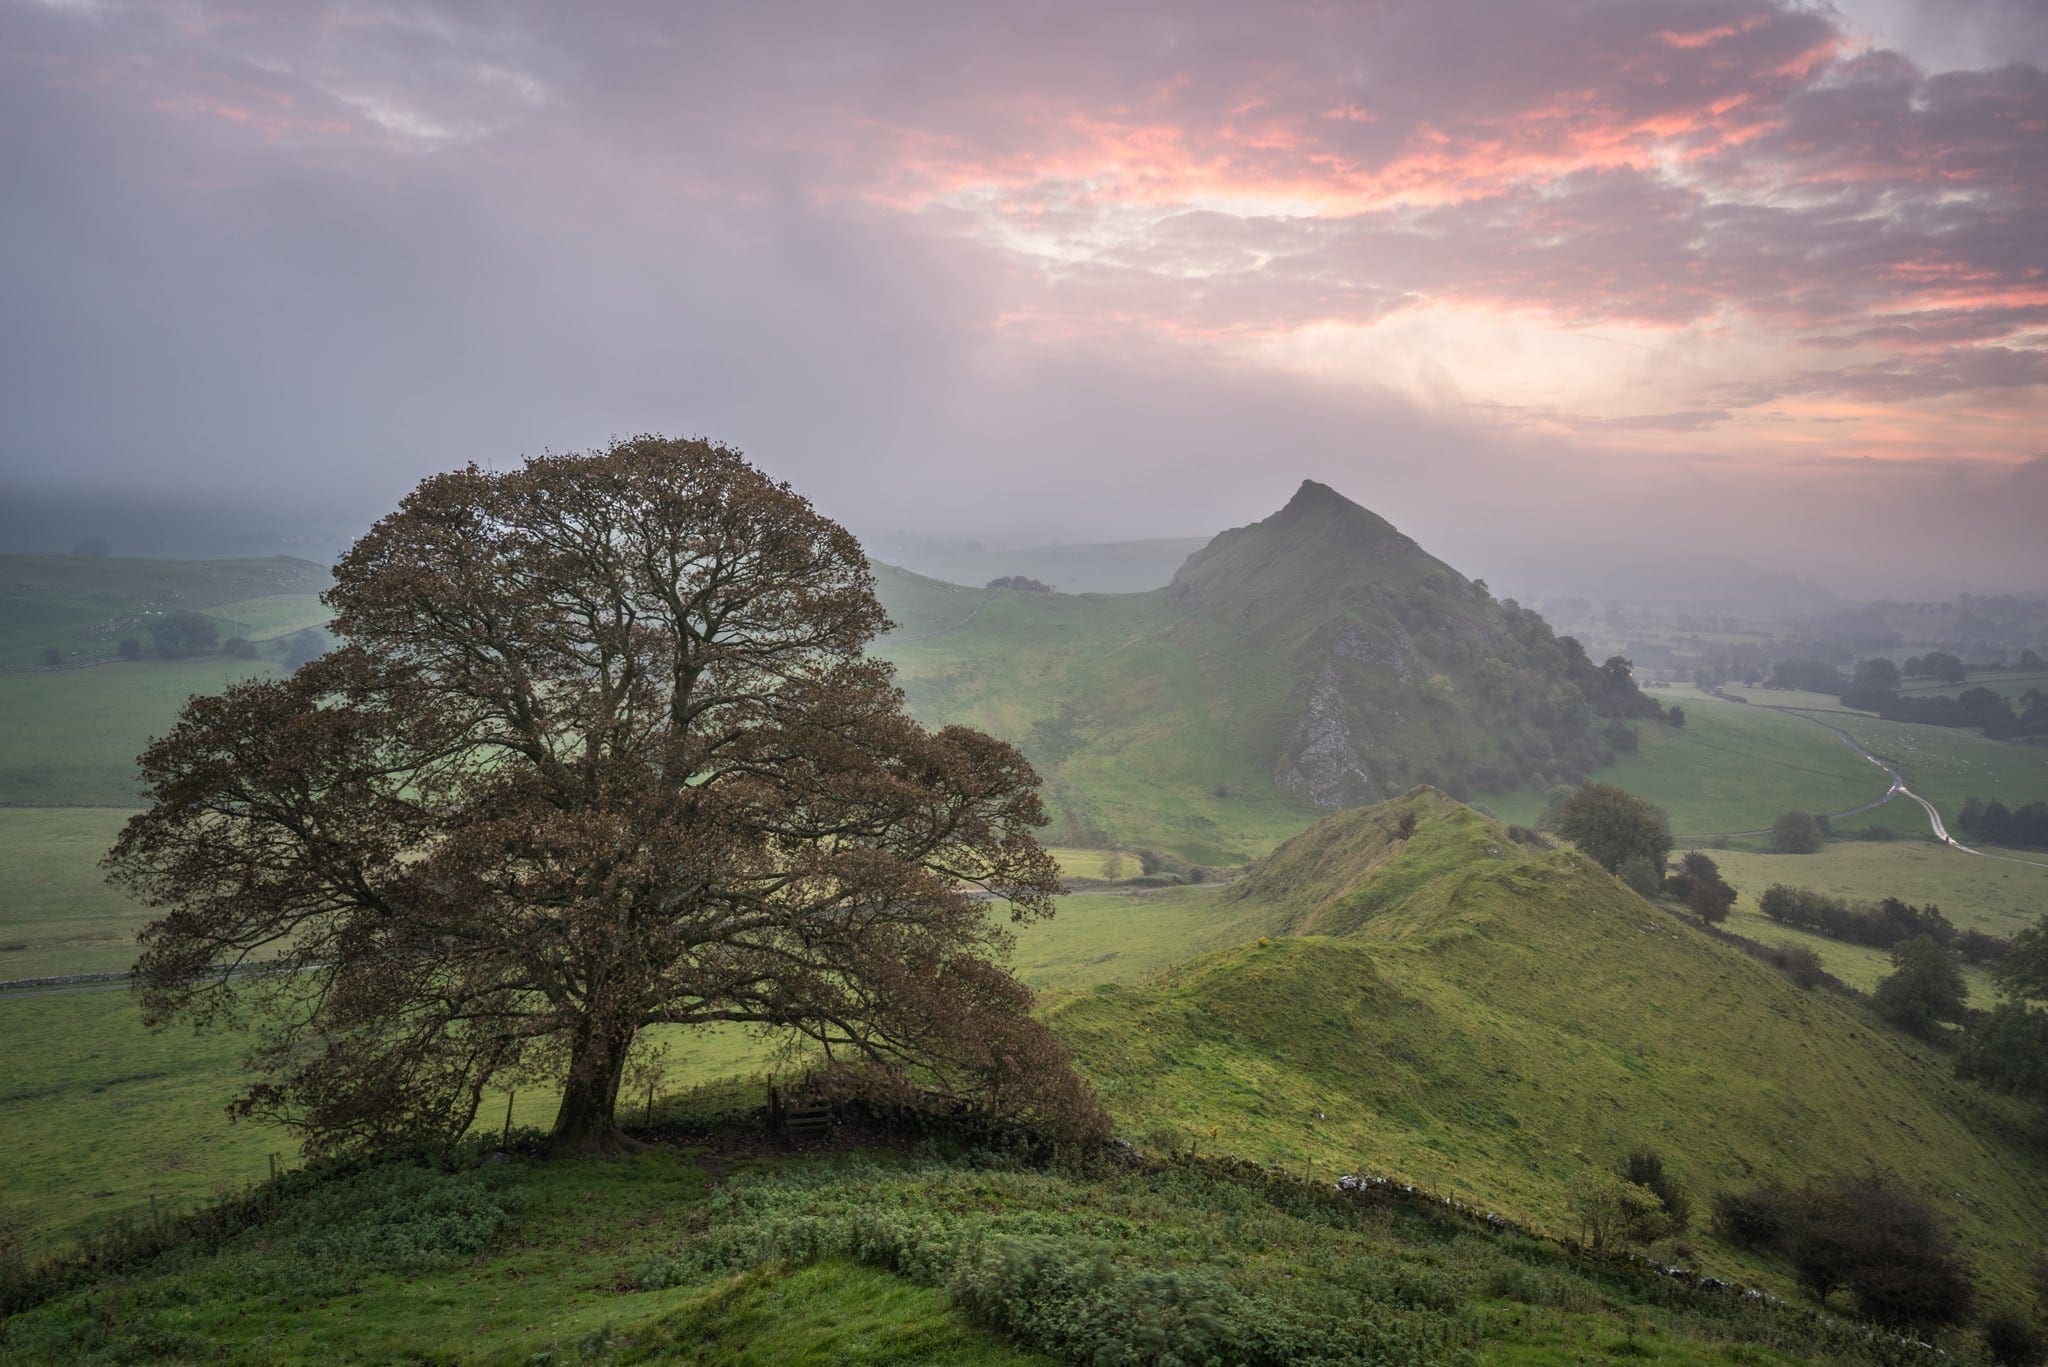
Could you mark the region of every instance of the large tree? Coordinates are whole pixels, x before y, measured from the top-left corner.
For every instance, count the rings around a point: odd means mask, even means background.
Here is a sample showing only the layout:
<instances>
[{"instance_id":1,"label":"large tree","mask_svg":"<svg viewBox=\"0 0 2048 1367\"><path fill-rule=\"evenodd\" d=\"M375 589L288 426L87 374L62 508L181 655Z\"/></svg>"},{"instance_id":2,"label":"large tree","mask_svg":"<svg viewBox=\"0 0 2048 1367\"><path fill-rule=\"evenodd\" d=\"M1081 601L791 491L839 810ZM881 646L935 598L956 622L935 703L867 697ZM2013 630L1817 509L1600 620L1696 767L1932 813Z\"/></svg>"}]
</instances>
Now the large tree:
<instances>
[{"instance_id":1,"label":"large tree","mask_svg":"<svg viewBox=\"0 0 2048 1367\"><path fill-rule=\"evenodd\" d=\"M344 556L327 596L340 646L284 679L247 682L190 703L175 728L141 757L152 806L129 823L108 859L113 875L167 913L147 929L137 974L148 1019L253 1020L260 1079L239 1106L300 1128L314 1150L362 1149L460 1135L491 1080L548 1079L562 1090L553 1143L578 1150L618 1146L614 1113L629 1049L649 1026L747 1023L797 1032L881 1080L933 1089L1069 1128L1096 1128L1101 1113L1001 962L1009 936L990 899L1020 920L1049 914L1058 871L1031 831L1044 820L1035 774L1013 747L962 727L929 732L905 716L887 667L864 654L886 621L856 539L724 446L642 437L591 455L541 456L503 474L471 468L429 478Z\"/></svg>"}]
</instances>

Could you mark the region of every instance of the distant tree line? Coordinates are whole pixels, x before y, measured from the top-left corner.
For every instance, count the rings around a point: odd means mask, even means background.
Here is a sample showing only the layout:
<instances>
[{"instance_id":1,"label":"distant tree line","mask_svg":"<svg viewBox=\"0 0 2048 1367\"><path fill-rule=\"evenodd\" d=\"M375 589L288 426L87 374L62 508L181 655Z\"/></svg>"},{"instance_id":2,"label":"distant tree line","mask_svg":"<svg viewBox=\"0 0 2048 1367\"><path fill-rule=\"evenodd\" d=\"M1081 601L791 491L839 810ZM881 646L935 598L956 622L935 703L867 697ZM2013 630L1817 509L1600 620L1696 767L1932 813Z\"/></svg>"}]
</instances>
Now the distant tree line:
<instances>
[{"instance_id":1,"label":"distant tree line","mask_svg":"<svg viewBox=\"0 0 2048 1367\"><path fill-rule=\"evenodd\" d=\"M2013 811L1996 799L1986 802L1974 796L1966 799L1957 817L1957 826L1965 835L1984 843L2011 847L2048 848L2048 801L2032 801Z\"/></svg>"},{"instance_id":2,"label":"distant tree line","mask_svg":"<svg viewBox=\"0 0 2048 1367\"><path fill-rule=\"evenodd\" d=\"M992 579L984 586L990 590L1007 590L1037 593L1049 593L1054 591L1051 585L1024 575L1008 575Z\"/></svg>"},{"instance_id":3,"label":"distant tree line","mask_svg":"<svg viewBox=\"0 0 2048 1367\"><path fill-rule=\"evenodd\" d=\"M1864 659L1848 677L1832 664L1809 658L1781 659L1773 665L1768 683L1776 688L1836 695L1849 708L1877 713L1883 719L1949 727L1979 729L1995 740L2048 734L2048 691L2033 688L2021 696L2017 705L1996 691L1981 686L1964 690L1955 697L1938 694L1914 696L1900 693L1904 679L1931 678L1950 684L1965 682L1968 671L1959 656L1939 651L1907 659L1902 666L1881 655ZM2040 667L2040 657L2031 650L2021 653L2019 668ZM1709 671L1701 671L1698 681L1707 682ZM1721 681L1713 676L1710 686Z\"/></svg>"},{"instance_id":4,"label":"distant tree line","mask_svg":"<svg viewBox=\"0 0 2048 1367\"><path fill-rule=\"evenodd\" d=\"M1981 964L1997 962L2010 948L2010 941L1976 929L1958 930L1934 903L1919 908L1892 896L1877 903L1858 905L1816 890L1773 884L1759 897L1759 910L1775 922L1849 943L1888 950L1905 941L1925 934L1944 947L1955 948L1967 962Z\"/></svg>"}]
</instances>

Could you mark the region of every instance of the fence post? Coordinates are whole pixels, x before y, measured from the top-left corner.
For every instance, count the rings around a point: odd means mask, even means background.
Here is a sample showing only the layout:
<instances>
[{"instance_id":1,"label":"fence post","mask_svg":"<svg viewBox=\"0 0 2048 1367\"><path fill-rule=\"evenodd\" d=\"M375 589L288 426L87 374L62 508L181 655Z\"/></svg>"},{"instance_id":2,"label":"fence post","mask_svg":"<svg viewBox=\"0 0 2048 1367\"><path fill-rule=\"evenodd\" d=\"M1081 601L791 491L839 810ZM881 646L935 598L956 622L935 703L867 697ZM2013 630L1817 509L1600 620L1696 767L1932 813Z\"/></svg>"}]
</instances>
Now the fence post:
<instances>
[{"instance_id":1,"label":"fence post","mask_svg":"<svg viewBox=\"0 0 2048 1367\"><path fill-rule=\"evenodd\" d=\"M501 1135L501 1149L509 1144L509 1129L512 1117L514 1100L516 1096L516 1091L508 1093L507 1105L503 1128Z\"/></svg>"},{"instance_id":2,"label":"fence post","mask_svg":"<svg viewBox=\"0 0 2048 1367\"><path fill-rule=\"evenodd\" d=\"M654 1084L650 1081L647 1097L644 1125L651 1127L651 1122L655 1088Z\"/></svg>"}]
</instances>

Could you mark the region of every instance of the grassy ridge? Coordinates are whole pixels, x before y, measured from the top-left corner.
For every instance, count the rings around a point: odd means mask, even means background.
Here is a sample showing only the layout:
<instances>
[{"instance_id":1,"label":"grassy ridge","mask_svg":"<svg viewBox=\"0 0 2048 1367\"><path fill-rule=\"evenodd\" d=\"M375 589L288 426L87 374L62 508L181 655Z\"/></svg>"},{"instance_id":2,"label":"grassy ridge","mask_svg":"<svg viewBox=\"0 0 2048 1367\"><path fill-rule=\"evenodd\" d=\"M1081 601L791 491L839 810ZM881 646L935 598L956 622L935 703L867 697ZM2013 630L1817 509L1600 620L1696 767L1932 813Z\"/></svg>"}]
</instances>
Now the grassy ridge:
<instances>
[{"instance_id":1,"label":"grassy ridge","mask_svg":"<svg viewBox=\"0 0 2048 1367\"><path fill-rule=\"evenodd\" d=\"M665 1361L985 1364L1063 1361L1579 1362L1629 1357L1696 1362L1918 1361L1911 1350L1842 1324L1721 1294L1687 1292L1639 1272L1574 1262L1552 1247L1395 1206L1359 1204L1262 1175L1182 1164L1089 1174L1027 1171L889 1153L789 1160L658 1150L625 1161L502 1165L441 1174L395 1166L294 1185L286 1200L252 1209L242 1227L183 1245L0 1324L0 1353L17 1362L108 1360L587 1362Z\"/></svg>"},{"instance_id":2,"label":"grassy ridge","mask_svg":"<svg viewBox=\"0 0 2048 1367\"><path fill-rule=\"evenodd\" d=\"M2048 1205L2048 1178L2015 1138L2024 1123L2017 1108L1953 1081L1947 1059L1840 1000L1810 993L1643 902L1574 854L1528 852L1476 814L1427 794L1402 800L1422 821L1409 847L1386 854L1383 807L1331 819L1339 835L1283 847L1266 870L1293 923L1347 933L1248 944L1182 964L1151 984L1106 987L1061 1007L1052 1018L1129 1130L1202 1136L1223 1149L1328 1170L1365 1160L1411 1179L1475 1194L1543 1227L1564 1227L1569 1183L1641 1141L1660 1146L1679 1178L1703 1193L1767 1171L1792 1176L1876 1161L1943 1199L1984 1269L1999 1285L2015 1286ZM1344 885L1343 850L1366 883Z\"/></svg>"}]
</instances>

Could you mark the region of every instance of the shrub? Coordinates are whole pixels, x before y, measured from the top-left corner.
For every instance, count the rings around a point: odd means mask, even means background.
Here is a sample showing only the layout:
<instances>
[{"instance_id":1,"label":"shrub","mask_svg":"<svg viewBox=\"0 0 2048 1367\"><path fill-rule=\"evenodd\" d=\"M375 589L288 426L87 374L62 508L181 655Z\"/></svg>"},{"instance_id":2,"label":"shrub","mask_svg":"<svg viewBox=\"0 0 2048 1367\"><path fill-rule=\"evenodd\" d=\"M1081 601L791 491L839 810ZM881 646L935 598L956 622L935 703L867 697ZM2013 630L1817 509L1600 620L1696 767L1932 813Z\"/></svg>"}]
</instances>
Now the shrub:
<instances>
[{"instance_id":1,"label":"shrub","mask_svg":"<svg viewBox=\"0 0 2048 1367\"><path fill-rule=\"evenodd\" d=\"M2004 1367L2038 1367L2048 1356L2048 1343L2025 1315L2014 1309L2006 1308L1993 1313L1985 1319L1982 1328L1985 1351L1992 1361Z\"/></svg>"},{"instance_id":2,"label":"shrub","mask_svg":"<svg viewBox=\"0 0 2048 1367\"><path fill-rule=\"evenodd\" d=\"M1642 1187L1606 1174L1594 1174L1573 1184L1568 1203L1580 1221L1582 1241L1597 1253L1607 1251L1613 1244L1644 1244L1652 1241L1665 1231L1668 1218L1656 1194Z\"/></svg>"},{"instance_id":3,"label":"shrub","mask_svg":"<svg viewBox=\"0 0 2048 1367\"><path fill-rule=\"evenodd\" d=\"M1902 1029L1926 1035L1939 1022L1961 1020L1968 994L1957 956L1927 935L1921 935L1894 948L1891 956L1894 972L1880 981L1872 996L1873 1006L1885 1018Z\"/></svg>"},{"instance_id":4,"label":"shrub","mask_svg":"<svg viewBox=\"0 0 2048 1367\"><path fill-rule=\"evenodd\" d=\"M1624 1180L1655 1195L1667 1217L1669 1233L1681 1231L1689 1226L1691 1210L1689 1197L1665 1168L1660 1154L1653 1148L1642 1146L1631 1151L1621 1162L1619 1174Z\"/></svg>"},{"instance_id":5,"label":"shrub","mask_svg":"<svg viewBox=\"0 0 2048 1367\"><path fill-rule=\"evenodd\" d=\"M1659 890L1662 880L1656 865L1648 858L1638 855L1625 859L1616 872L1621 881L1640 895L1651 896Z\"/></svg>"},{"instance_id":6,"label":"shrub","mask_svg":"<svg viewBox=\"0 0 2048 1367\"><path fill-rule=\"evenodd\" d=\"M1849 1289L1861 1314L1877 1322L1897 1326L1957 1323L1967 1314L1972 1298L1972 1288L1930 1206L1886 1174L1874 1173L1834 1178L1802 1189L1785 1247L1801 1286L1819 1302L1837 1287Z\"/></svg>"},{"instance_id":7,"label":"shrub","mask_svg":"<svg viewBox=\"0 0 2048 1367\"><path fill-rule=\"evenodd\" d=\"M1712 1228L1716 1235L1728 1243L1750 1251L1765 1252L1777 1250L1782 1246L1792 1219L1794 1201L1790 1192L1774 1182L1763 1182L1745 1189L1718 1193L1712 1203Z\"/></svg>"},{"instance_id":8,"label":"shrub","mask_svg":"<svg viewBox=\"0 0 2048 1367\"><path fill-rule=\"evenodd\" d=\"M1787 946L1780 949L1777 957L1779 966L1797 986L1804 990L1809 990L1825 981L1828 976L1820 959L1814 951L1803 946Z\"/></svg>"},{"instance_id":9,"label":"shrub","mask_svg":"<svg viewBox=\"0 0 2048 1367\"><path fill-rule=\"evenodd\" d=\"M1814 853L1822 847L1822 828L1814 816L1805 812L1793 810L1780 813L1772 822L1770 839L1771 847L1776 853Z\"/></svg>"}]
</instances>

